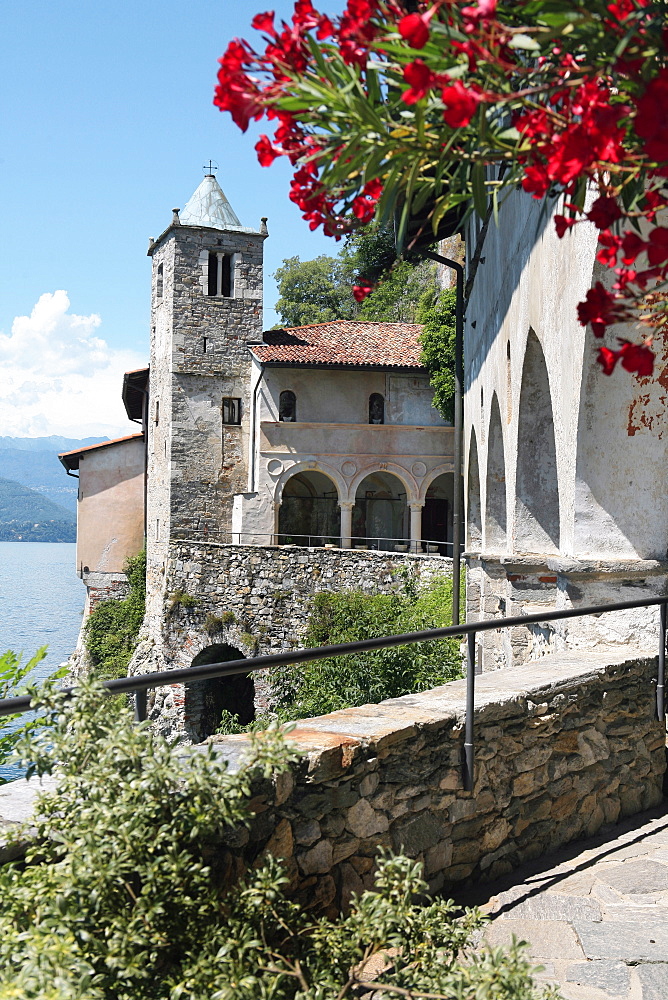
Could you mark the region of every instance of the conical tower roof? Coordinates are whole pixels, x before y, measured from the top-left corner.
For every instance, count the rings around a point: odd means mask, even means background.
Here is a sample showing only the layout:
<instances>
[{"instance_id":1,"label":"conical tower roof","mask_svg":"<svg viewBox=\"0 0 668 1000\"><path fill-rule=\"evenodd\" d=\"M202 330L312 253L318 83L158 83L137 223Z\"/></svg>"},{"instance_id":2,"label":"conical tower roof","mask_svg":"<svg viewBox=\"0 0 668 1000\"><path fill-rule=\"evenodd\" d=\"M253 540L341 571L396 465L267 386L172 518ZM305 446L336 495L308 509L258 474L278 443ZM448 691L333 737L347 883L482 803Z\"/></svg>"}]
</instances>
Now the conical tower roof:
<instances>
[{"instance_id":1,"label":"conical tower roof","mask_svg":"<svg viewBox=\"0 0 668 1000\"><path fill-rule=\"evenodd\" d=\"M182 225L204 227L229 231L255 232L253 230L243 226L226 197L215 176L210 174L205 177L180 213L179 220Z\"/></svg>"}]
</instances>

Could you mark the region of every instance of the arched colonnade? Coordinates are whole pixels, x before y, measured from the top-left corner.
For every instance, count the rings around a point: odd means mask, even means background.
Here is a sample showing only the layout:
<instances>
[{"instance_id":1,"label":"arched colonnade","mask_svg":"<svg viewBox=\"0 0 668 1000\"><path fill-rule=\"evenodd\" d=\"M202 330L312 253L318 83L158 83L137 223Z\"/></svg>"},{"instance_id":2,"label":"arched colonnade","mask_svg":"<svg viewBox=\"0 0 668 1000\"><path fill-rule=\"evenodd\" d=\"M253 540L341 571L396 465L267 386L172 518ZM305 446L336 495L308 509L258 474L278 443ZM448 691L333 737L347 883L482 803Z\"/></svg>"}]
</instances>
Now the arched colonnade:
<instances>
[{"instance_id":1,"label":"arched colonnade","mask_svg":"<svg viewBox=\"0 0 668 1000\"><path fill-rule=\"evenodd\" d=\"M513 470L509 465L512 444L510 430L512 407L510 398L501 403L497 390L493 391L485 426L486 450L482 453L475 424L471 428L468 442L466 540L468 550L482 550L489 553L511 550L520 553L552 553L560 551L560 501L551 388L543 349L534 331L529 329L523 358L517 417L516 463ZM510 378L506 377L505 395L510 393Z\"/></svg>"},{"instance_id":2,"label":"arched colonnade","mask_svg":"<svg viewBox=\"0 0 668 1000\"><path fill-rule=\"evenodd\" d=\"M331 544L345 548L364 547L388 550L421 551L426 547L447 555L451 552L453 475L451 464L445 464L425 473L420 481L400 465L389 462L379 463L378 467L366 468L347 478L335 467L319 460L296 464L285 470L275 484L274 501L274 543Z\"/></svg>"}]
</instances>

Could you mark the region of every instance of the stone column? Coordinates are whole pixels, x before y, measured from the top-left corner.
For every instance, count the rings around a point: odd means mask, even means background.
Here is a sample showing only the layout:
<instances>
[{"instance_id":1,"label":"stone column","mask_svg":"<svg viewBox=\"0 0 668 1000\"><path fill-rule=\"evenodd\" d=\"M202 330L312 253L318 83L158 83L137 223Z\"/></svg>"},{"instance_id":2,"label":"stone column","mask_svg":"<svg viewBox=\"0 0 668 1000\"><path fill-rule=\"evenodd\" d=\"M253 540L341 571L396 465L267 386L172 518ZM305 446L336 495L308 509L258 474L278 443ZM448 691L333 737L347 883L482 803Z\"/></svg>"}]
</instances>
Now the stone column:
<instances>
[{"instance_id":1,"label":"stone column","mask_svg":"<svg viewBox=\"0 0 668 1000\"><path fill-rule=\"evenodd\" d=\"M422 515L423 502L409 503L410 511L410 551L416 553L421 551Z\"/></svg>"},{"instance_id":2,"label":"stone column","mask_svg":"<svg viewBox=\"0 0 668 1000\"><path fill-rule=\"evenodd\" d=\"M341 548L351 549L352 545L352 513L354 506L354 502L339 502L339 506L341 511L341 524L340 528L341 540Z\"/></svg>"},{"instance_id":3,"label":"stone column","mask_svg":"<svg viewBox=\"0 0 668 1000\"><path fill-rule=\"evenodd\" d=\"M273 516L273 534L269 540L272 545L278 544L279 542L278 532L279 528L279 513L281 504L278 502L272 502Z\"/></svg>"}]
</instances>

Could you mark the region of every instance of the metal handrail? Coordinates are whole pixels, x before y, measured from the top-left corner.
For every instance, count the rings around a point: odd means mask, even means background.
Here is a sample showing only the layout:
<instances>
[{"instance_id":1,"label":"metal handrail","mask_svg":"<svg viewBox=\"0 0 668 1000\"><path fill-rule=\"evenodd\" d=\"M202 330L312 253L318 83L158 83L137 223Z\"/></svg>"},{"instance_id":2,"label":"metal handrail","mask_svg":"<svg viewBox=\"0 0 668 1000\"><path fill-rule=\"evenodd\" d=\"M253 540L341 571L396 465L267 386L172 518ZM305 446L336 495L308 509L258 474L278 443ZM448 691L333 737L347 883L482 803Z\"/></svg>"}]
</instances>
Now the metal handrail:
<instances>
[{"instance_id":1,"label":"metal handrail","mask_svg":"<svg viewBox=\"0 0 668 1000\"><path fill-rule=\"evenodd\" d=\"M626 610L644 607L660 606L660 627L657 677L656 682L656 710L659 721L665 721L665 700L666 607L668 596L607 604L465 623L457 625L312 648L237 660L143 674L106 681L103 686L109 694L135 693L135 719L143 722L147 716L146 692L151 688L183 682L189 683L322 659L462 635L467 636L466 707L463 754L463 778L465 791L473 789L474 759L475 640L476 633ZM37 704L29 694L0 700L0 717L29 711ZM75 687L66 687L62 692L69 696L75 691Z\"/></svg>"}]
</instances>

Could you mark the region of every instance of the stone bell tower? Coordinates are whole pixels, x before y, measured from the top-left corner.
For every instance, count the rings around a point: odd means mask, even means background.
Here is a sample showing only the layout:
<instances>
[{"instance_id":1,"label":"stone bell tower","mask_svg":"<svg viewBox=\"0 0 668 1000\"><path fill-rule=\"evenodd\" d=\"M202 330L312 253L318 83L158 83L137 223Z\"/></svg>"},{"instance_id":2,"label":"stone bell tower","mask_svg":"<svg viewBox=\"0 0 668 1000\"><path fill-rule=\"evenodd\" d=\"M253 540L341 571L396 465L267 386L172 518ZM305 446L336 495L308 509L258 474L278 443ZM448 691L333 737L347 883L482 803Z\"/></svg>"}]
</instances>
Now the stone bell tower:
<instances>
[{"instance_id":1,"label":"stone bell tower","mask_svg":"<svg viewBox=\"0 0 668 1000\"><path fill-rule=\"evenodd\" d=\"M182 211L174 209L171 224L155 241L151 240L148 253L152 260L152 284L148 436L147 537L147 584L149 605L163 595L160 578L164 571L171 538L219 541L229 540L234 495L247 490L250 408L250 354L246 344L262 340L262 297L263 245L267 232L264 219L259 230L243 227L213 174L207 174Z\"/></svg>"}]
</instances>

